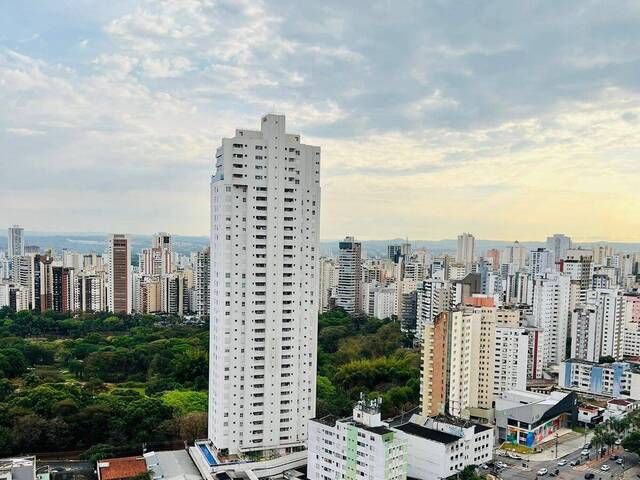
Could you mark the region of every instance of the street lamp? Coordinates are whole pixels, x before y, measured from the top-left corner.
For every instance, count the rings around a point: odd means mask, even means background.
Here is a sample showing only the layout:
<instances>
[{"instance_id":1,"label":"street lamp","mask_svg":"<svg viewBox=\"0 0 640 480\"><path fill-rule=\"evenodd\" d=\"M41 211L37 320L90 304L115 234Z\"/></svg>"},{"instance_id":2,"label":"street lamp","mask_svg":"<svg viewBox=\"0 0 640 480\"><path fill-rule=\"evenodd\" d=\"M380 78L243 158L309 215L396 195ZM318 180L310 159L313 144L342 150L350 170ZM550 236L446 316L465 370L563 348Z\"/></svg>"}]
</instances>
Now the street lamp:
<instances>
[{"instance_id":1,"label":"street lamp","mask_svg":"<svg viewBox=\"0 0 640 480\"><path fill-rule=\"evenodd\" d=\"M555 433L555 457L557 460L558 456L558 443L559 435L557 431Z\"/></svg>"}]
</instances>

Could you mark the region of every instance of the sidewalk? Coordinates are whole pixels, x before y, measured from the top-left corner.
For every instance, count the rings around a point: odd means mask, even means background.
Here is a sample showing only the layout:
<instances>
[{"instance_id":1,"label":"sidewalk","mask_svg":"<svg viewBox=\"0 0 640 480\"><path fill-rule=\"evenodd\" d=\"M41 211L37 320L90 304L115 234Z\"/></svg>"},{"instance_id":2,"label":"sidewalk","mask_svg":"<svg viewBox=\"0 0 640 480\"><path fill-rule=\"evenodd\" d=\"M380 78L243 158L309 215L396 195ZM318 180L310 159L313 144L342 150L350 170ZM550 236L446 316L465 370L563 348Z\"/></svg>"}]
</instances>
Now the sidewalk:
<instances>
[{"instance_id":1,"label":"sidewalk","mask_svg":"<svg viewBox=\"0 0 640 480\"><path fill-rule=\"evenodd\" d=\"M560 437L558 443L558 455L556 455L555 441L547 442L544 446L545 450L541 452L528 455L527 458L531 461L549 461L561 458L577 450L582 448L585 443L585 436L582 434L578 434L575 432L567 433L567 437L563 442L563 437ZM588 433L586 442L589 442L594 434Z\"/></svg>"}]
</instances>

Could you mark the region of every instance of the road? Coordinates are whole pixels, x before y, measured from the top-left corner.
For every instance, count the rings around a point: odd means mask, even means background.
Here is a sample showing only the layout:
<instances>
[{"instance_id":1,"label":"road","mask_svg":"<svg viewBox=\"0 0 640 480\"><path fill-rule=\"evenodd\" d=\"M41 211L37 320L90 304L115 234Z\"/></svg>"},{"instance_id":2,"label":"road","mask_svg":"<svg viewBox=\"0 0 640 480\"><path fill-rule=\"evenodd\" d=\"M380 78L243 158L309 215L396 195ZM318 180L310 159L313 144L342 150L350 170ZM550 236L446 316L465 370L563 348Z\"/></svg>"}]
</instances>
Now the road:
<instances>
[{"instance_id":1,"label":"road","mask_svg":"<svg viewBox=\"0 0 640 480\"><path fill-rule=\"evenodd\" d=\"M584 479L585 473L590 472L594 474L594 480L612 480L621 478L624 470L638 464L637 456L623 451L622 449L612 452L612 455L624 455L625 465L619 465L607 455L602 458L596 458L596 449L592 448L590 452L589 460L580 454L582 449L578 449L561 458L567 461L567 465L558 467L557 463L560 459L549 461L533 461L527 462L526 458L521 460L516 460L503 457L496 458L510 466L500 471L500 477L504 479L525 480L539 479L552 480L548 475L538 477L537 471L545 467L550 473L559 470L558 478L564 480ZM580 465L573 467L569 465L570 461L580 459ZM610 470L606 472L599 469L604 464L610 465ZM529 470L523 467L524 462L529 464Z\"/></svg>"}]
</instances>

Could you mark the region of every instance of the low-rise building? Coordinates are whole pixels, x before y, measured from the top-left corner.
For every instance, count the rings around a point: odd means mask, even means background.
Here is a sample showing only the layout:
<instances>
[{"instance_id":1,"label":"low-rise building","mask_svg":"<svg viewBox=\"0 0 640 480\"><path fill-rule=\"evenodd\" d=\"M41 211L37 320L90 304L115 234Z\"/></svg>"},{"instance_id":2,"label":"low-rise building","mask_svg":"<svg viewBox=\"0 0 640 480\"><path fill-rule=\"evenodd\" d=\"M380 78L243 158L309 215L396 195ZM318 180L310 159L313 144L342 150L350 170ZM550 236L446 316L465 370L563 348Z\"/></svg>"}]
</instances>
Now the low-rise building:
<instances>
[{"instance_id":1,"label":"low-rise building","mask_svg":"<svg viewBox=\"0 0 640 480\"><path fill-rule=\"evenodd\" d=\"M355 407L351 417L341 419L331 416L310 420L309 425L307 476L310 480L337 480L347 478L386 480L405 480L407 476L407 442L394 430L390 429L386 423L382 422L379 408L380 402L360 400Z\"/></svg>"},{"instance_id":2,"label":"low-rise building","mask_svg":"<svg viewBox=\"0 0 640 480\"><path fill-rule=\"evenodd\" d=\"M528 391L512 390L503 393L500 398L496 400L495 409L495 418L499 440L531 448L551 438L559 429L575 426L577 419L577 398L576 393L552 392L548 395L535 393Z\"/></svg>"},{"instance_id":3,"label":"low-rise building","mask_svg":"<svg viewBox=\"0 0 640 480\"><path fill-rule=\"evenodd\" d=\"M561 363L559 373L558 385L562 388L569 389L582 392L614 397L626 396L630 396L632 385L632 374L631 365L626 362L616 362L603 364L572 358Z\"/></svg>"},{"instance_id":4,"label":"low-rise building","mask_svg":"<svg viewBox=\"0 0 640 480\"><path fill-rule=\"evenodd\" d=\"M407 474L409 478L425 480L450 477L459 473L466 467L470 465L479 465L491 459L494 442L494 433L492 427L440 416L431 418L418 415L414 415L409 422L392 428L399 438L405 440L407 447Z\"/></svg>"},{"instance_id":5,"label":"low-rise building","mask_svg":"<svg viewBox=\"0 0 640 480\"><path fill-rule=\"evenodd\" d=\"M133 456L132 457L128 457L105 459L97 462L97 470L98 480L127 480L147 472L147 467L144 457Z\"/></svg>"},{"instance_id":6,"label":"low-rise building","mask_svg":"<svg viewBox=\"0 0 640 480\"><path fill-rule=\"evenodd\" d=\"M0 459L0 480L36 480L36 458L33 456L27 456L25 457L21 457Z\"/></svg>"}]
</instances>

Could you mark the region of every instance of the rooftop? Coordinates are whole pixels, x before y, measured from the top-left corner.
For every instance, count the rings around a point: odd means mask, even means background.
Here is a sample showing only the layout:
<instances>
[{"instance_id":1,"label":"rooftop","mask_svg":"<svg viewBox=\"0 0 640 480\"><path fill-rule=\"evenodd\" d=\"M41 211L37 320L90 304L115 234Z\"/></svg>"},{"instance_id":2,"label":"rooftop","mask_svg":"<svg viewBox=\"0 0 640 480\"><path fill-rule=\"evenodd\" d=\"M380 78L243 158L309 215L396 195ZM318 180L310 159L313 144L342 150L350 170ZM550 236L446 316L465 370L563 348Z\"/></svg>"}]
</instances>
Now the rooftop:
<instances>
[{"instance_id":1,"label":"rooftop","mask_svg":"<svg viewBox=\"0 0 640 480\"><path fill-rule=\"evenodd\" d=\"M143 457L125 457L121 458L116 458L101 460L98 464L99 476L101 480L115 480L131 478L141 473L147 472L147 466Z\"/></svg>"},{"instance_id":2,"label":"rooftop","mask_svg":"<svg viewBox=\"0 0 640 480\"><path fill-rule=\"evenodd\" d=\"M432 429L410 422L403 425L398 426L394 428L403 432L439 443L446 444L450 444L460 440L460 437L447 433Z\"/></svg>"}]
</instances>

